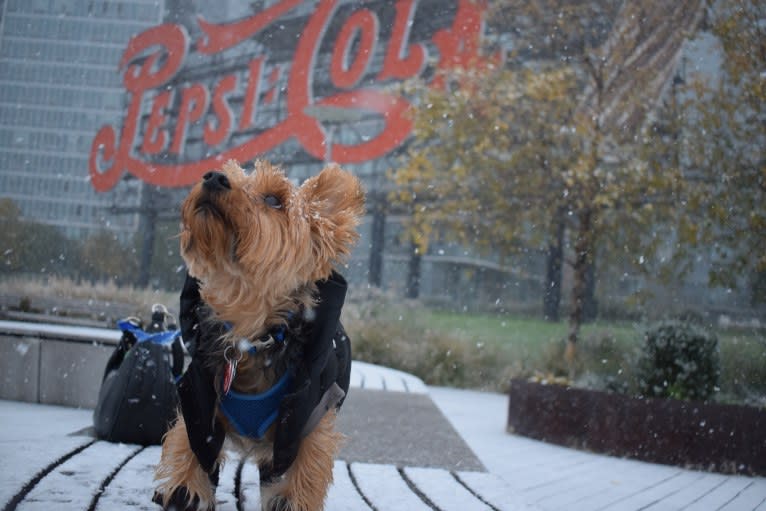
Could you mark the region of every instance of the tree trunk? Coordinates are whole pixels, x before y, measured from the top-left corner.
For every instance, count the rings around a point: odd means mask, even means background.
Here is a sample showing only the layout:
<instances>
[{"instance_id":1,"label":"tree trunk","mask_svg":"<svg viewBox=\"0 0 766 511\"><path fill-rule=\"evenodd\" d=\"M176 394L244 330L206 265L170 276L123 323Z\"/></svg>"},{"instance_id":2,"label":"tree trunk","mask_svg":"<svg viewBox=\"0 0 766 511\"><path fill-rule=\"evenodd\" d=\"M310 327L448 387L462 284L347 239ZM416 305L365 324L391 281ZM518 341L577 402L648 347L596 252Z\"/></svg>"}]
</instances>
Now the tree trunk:
<instances>
[{"instance_id":1,"label":"tree trunk","mask_svg":"<svg viewBox=\"0 0 766 511\"><path fill-rule=\"evenodd\" d=\"M591 254L586 270L585 293L583 307L583 323L589 323L596 320L598 313L598 303L595 296L596 282L595 256Z\"/></svg>"},{"instance_id":2,"label":"tree trunk","mask_svg":"<svg viewBox=\"0 0 766 511\"><path fill-rule=\"evenodd\" d=\"M153 188L144 182L141 197L141 208L139 222L139 232L141 232L141 248L138 272L136 283L137 287L142 288L148 287L150 280L150 273L154 251L155 231L158 213L155 205Z\"/></svg>"},{"instance_id":3,"label":"tree trunk","mask_svg":"<svg viewBox=\"0 0 766 511\"><path fill-rule=\"evenodd\" d=\"M570 377L574 376L574 364L576 353L576 346L584 316L584 307L587 289L587 276L592 250L592 211L586 208L578 216L577 234L574 247L572 301L569 319L569 330L565 355L566 361L569 367Z\"/></svg>"},{"instance_id":4,"label":"tree trunk","mask_svg":"<svg viewBox=\"0 0 766 511\"><path fill-rule=\"evenodd\" d=\"M407 298L413 299L418 298L421 273L421 255L415 244L412 243L411 248L411 252L408 267L406 294Z\"/></svg>"},{"instance_id":5,"label":"tree trunk","mask_svg":"<svg viewBox=\"0 0 766 511\"><path fill-rule=\"evenodd\" d=\"M385 242L385 233L386 213L384 207L384 202L380 194L376 194L373 199L371 235L371 240L368 281L371 286L380 287L382 282L383 262L383 254Z\"/></svg>"},{"instance_id":6,"label":"tree trunk","mask_svg":"<svg viewBox=\"0 0 766 511\"><path fill-rule=\"evenodd\" d=\"M564 224L563 219L557 219L554 228L555 230L554 237L549 244L546 259L546 274L544 283L543 302L543 309L544 319L551 322L558 322L560 318L561 285L562 273L563 250Z\"/></svg>"}]
</instances>

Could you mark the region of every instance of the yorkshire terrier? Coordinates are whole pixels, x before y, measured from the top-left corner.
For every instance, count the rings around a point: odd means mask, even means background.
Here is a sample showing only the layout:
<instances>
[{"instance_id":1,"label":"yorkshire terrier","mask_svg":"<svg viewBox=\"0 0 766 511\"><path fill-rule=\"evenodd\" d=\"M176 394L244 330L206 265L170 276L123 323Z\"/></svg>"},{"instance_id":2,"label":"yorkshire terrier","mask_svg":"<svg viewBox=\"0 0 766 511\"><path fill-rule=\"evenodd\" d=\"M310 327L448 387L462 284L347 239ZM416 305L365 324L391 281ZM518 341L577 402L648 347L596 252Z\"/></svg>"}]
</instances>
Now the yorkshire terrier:
<instances>
[{"instance_id":1,"label":"yorkshire terrier","mask_svg":"<svg viewBox=\"0 0 766 511\"><path fill-rule=\"evenodd\" d=\"M332 164L297 187L280 170L266 162L256 162L254 172L247 174L232 160L219 171L208 172L192 190L182 205L181 253L189 271L181 298L181 326L184 341L193 348L192 360L178 386L181 407L177 419L163 440L162 455L154 477L158 482L154 500L169 510L213 510L219 470L225 459L223 440L256 462L260 471L261 504L263 511L313 511L323 509L342 435L334 429L335 418L349 385L350 344L338 319L347 288L344 279L332 268L346 260L358 236L356 228L364 211L364 194L357 178Z\"/></svg>"}]
</instances>

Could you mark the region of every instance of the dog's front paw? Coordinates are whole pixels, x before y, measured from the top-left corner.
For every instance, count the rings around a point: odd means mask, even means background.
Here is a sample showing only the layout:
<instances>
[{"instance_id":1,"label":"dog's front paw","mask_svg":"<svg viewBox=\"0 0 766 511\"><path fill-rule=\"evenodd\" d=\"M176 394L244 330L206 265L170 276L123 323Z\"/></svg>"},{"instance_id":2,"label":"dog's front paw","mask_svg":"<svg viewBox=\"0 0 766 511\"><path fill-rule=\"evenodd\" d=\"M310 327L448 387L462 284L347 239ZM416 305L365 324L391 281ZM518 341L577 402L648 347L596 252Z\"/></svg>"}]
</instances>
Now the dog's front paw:
<instances>
[{"instance_id":1,"label":"dog's front paw","mask_svg":"<svg viewBox=\"0 0 766 511\"><path fill-rule=\"evenodd\" d=\"M183 487L176 488L169 498L165 499L163 495L159 492L155 492L152 501L157 504L163 507L163 510L170 511L214 511L215 507L213 502L200 504L199 496L195 495L192 499L187 489Z\"/></svg>"}]
</instances>

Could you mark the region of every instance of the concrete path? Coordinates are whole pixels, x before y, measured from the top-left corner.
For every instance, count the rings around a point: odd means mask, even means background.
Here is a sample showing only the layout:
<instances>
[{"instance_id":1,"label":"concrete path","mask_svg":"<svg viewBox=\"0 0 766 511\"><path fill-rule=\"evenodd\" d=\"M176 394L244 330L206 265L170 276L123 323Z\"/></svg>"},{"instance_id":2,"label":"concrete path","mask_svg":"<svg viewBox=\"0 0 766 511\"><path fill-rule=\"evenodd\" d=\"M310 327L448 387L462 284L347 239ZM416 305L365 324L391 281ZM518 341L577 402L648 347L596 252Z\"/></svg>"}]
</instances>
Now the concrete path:
<instances>
[{"instance_id":1,"label":"concrete path","mask_svg":"<svg viewBox=\"0 0 766 511\"><path fill-rule=\"evenodd\" d=\"M329 491L327 511L386 510L556 510L563 509L666 510L766 510L766 479L713 474L596 455L555 446L504 433L508 397L496 394L427 387L412 375L355 361L353 368L353 389L343 409L339 426L351 438L334 467L335 482ZM91 411L0 400L0 506L5 510L159 510L150 501L153 469L159 457L159 448L105 443L84 434L91 421ZM223 469L217 495L217 510L259 510L258 468L234 455Z\"/></svg>"}]
</instances>

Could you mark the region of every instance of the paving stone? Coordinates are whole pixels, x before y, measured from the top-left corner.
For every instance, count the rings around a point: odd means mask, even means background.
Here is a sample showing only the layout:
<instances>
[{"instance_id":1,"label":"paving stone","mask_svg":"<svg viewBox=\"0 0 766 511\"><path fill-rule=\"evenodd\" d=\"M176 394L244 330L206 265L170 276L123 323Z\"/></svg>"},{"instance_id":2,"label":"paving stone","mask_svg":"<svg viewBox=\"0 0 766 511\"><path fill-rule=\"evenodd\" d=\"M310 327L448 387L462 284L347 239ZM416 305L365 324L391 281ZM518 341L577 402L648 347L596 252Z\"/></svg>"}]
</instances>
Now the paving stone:
<instances>
[{"instance_id":1,"label":"paving stone","mask_svg":"<svg viewBox=\"0 0 766 511\"><path fill-rule=\"evenodd\" d=\"M485 470L480 461L427 395L423 394L378 391L355 388L351 389L338 417L338 429L348 436L339 456L342 459L350 462L385 463L401 466L417 466L441 468L448 470Z\"/></svg>"}]
</instances>

